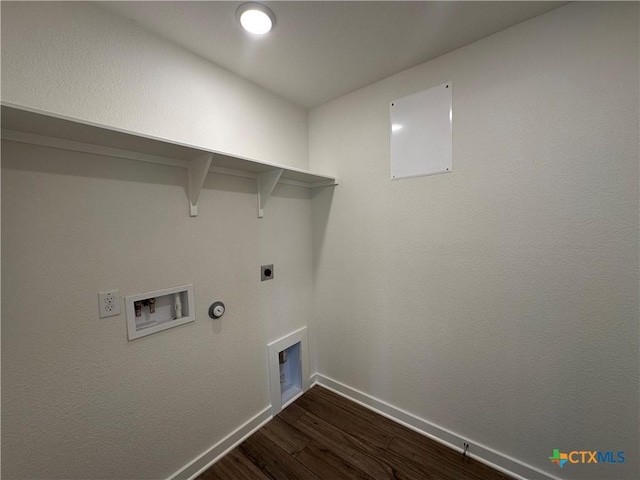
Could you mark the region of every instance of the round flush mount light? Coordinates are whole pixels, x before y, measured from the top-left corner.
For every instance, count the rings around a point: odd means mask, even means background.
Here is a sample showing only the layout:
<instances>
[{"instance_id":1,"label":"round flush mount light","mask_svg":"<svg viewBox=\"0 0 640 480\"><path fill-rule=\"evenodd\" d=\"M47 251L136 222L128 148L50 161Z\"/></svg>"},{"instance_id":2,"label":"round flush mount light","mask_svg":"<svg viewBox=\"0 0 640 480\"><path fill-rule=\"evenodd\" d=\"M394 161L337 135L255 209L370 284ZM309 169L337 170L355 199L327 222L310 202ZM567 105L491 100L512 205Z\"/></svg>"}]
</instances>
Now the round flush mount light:
<instances>
[{"instance_id":1,"label":"round flush mount light","mask_svg":"<svg viewBox=\"0 0 640 480\"><path fill-rule=\"evenodd\" d=\"M238 21L245 30L254 34L261 35L269 32L275 24L276 19L274 14L269 8L262 4L253 2L241 4L236 11L236 17Z\"/></svg>"}]
</instances>

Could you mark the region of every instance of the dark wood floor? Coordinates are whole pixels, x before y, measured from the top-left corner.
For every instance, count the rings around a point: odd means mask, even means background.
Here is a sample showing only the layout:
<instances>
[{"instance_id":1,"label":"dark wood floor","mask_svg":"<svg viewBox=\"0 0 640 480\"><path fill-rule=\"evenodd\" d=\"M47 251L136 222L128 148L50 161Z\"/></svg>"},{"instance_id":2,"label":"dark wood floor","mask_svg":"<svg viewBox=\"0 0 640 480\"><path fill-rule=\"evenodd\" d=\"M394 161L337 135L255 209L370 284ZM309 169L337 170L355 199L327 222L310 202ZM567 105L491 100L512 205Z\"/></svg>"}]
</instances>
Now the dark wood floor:
<instances>
[{"instance_id":1,"label":"dark wood floor","mask_svg":"<svg viewBox=\"0 0 640 480\"><path fill-rule=\"evenodd\" d=\"M316 385L258 431L200 476L197 480L304 479L333 479L489 480L503 480L509 477L440 444Z\"/></svg>"}]
</instances>

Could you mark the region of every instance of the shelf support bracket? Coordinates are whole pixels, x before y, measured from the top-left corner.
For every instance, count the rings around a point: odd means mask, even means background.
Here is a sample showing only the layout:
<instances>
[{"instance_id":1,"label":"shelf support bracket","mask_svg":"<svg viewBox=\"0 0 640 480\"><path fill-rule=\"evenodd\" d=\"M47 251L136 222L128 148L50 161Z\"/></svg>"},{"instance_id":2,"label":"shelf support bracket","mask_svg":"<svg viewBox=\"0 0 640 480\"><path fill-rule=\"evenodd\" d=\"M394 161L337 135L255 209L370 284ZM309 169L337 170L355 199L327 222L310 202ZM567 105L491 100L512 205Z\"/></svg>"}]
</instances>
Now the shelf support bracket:
<instances>
[{"instance_id":1,"label":"shelf support bracket","mask_svg":"<svg viewBox=\"0 0 640 480\"><path fill-rule=\"evenodd\" d=\"M283 169L275 169L266 172L259 175L257 179L258 193L258 218L263 218L263 210L265 205L270 197L273 190L280 178L283 172Z\"/></svg>"},{"instance_id":2,"label":"shelf support bracket","mask_svg":"<svg viewBox=\"0 0 640 480\"><path fill-rule=\"evenodd\" d=\"M198 210L197 206L199 196L205 180L213 158L213 154L205 154L189 162L188 171L188 193L190 208L190 216L194 217L198 215Z\"/></svg>"}]
</instances>

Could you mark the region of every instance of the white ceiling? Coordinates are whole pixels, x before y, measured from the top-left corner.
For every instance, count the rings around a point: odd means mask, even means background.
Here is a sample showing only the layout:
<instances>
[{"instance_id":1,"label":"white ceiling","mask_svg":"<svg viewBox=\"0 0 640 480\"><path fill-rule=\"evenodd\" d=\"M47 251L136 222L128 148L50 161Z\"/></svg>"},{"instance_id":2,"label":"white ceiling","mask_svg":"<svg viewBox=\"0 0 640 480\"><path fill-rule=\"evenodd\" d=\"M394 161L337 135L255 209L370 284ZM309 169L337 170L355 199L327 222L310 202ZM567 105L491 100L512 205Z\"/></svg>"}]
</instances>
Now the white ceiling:
<instances>
[{"instance_id":1,"label":"white ceiling","mask_svg":"<svg viewBox=\"0 0 640 480\"><path fill-rule=\"evenodd\" d=\"M562 5L567 2L469 2L381 1L377 2L309 1L265 2L274 12L277 18L274 30L265 36L259 37L246 34L235 20L235 10L242 2L208 1L146 2L142 1L101 2L106 9L133 20L146 29L157 33L187 49L303 107L313 107L470 43Z\"/></svg>"}]
</instances>

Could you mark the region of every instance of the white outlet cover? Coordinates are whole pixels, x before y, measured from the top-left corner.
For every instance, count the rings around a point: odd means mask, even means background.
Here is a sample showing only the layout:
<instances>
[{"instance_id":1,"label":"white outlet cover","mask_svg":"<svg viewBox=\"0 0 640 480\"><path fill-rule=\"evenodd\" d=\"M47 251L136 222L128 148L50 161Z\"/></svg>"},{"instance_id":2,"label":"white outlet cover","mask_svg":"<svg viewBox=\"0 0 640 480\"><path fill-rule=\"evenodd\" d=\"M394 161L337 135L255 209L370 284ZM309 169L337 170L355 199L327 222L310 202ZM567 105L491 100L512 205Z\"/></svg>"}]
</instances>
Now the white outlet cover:
<instances>
[{"instance_id":1,"label":"white outlet cover","mask_svg":"<svg viewBox=\"0 0 640 480\"><path fill-rule=\"evenodd\" d=\"M111 290L109 291L98 292L99 300L99 317L104 318L113 316L120 315L120 299L119 290Z\"/></svg>"}]
</instances>

